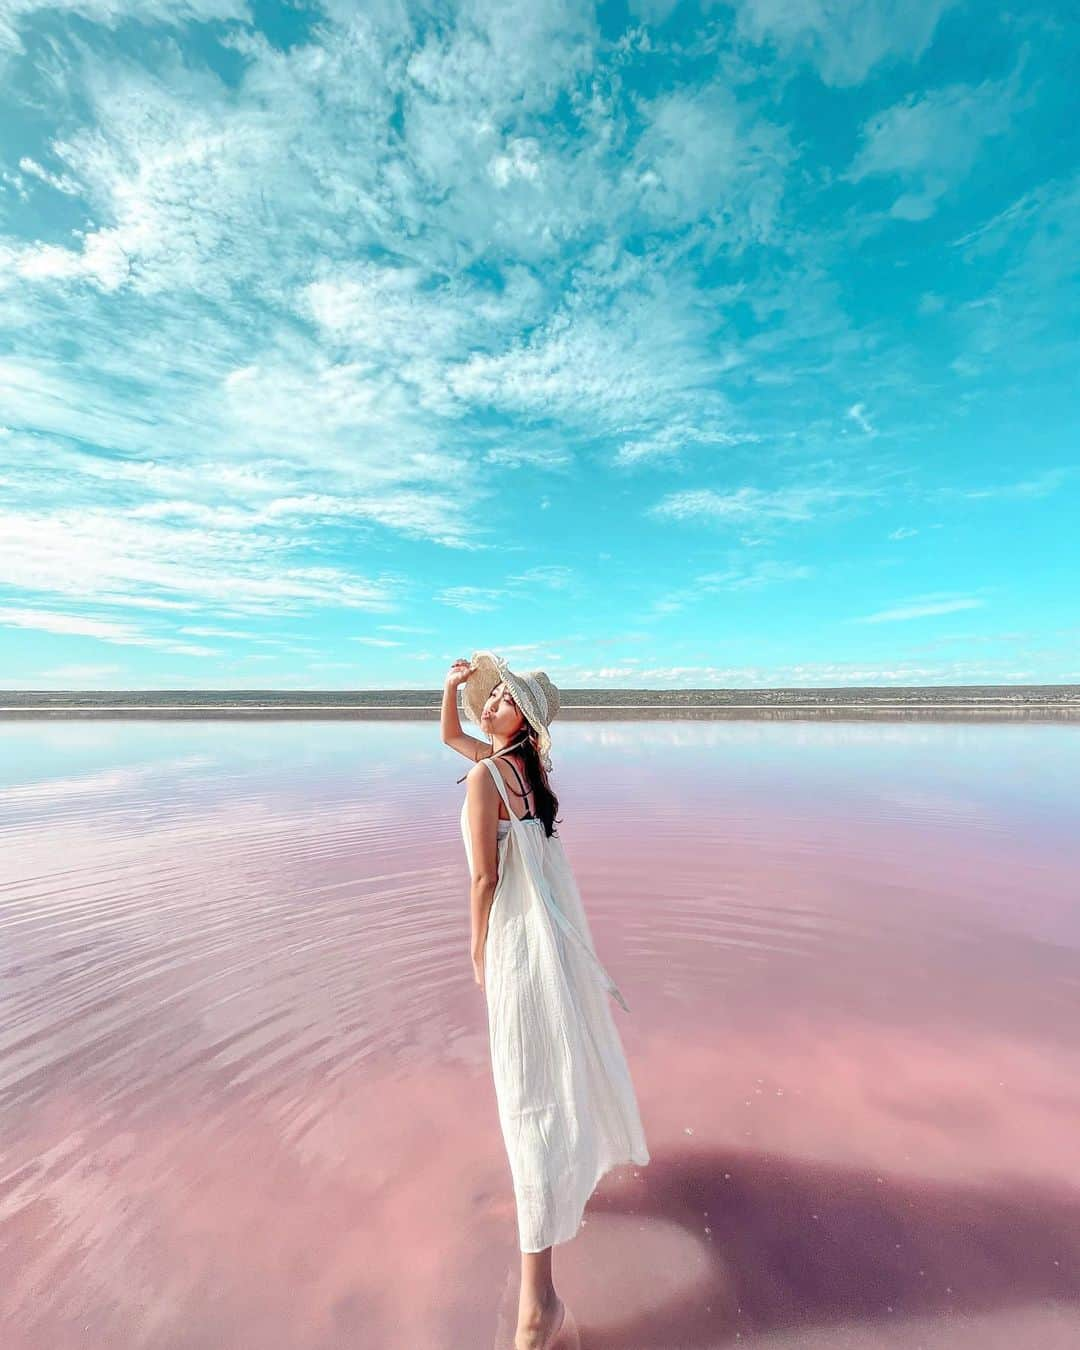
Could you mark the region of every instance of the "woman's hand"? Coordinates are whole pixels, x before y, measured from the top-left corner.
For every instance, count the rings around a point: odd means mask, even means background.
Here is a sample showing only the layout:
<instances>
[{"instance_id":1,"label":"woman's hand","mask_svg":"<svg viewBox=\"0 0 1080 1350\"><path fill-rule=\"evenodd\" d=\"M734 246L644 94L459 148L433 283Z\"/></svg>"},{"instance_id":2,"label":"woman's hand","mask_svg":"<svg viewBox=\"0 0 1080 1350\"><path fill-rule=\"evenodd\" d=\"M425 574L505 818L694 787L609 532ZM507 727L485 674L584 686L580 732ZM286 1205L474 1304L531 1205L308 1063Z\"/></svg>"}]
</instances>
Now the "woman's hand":
<instances>
[{"instance_id":1,"label":"woman's hand","mask_svg":"<svg viewBox=\"0 0 1080 1350\"><path fill-rule=\"evenodd\" d=\"M484 952L482 948L479 952L473 951L472 960L475 981L482 991L484 988Z\"/></svg>"},{"instance_id":2,"label":"woman's hand","mask_svg":"<svg viewBox=\"0 0 1080 1350\"><path fill-rule=\"evenodd\" d=\"M466 659L459 659L453 663L446 677L445 683L448 688L455 689L467 680L473 669L472 664Z\"/></svg>"}]
</instances>

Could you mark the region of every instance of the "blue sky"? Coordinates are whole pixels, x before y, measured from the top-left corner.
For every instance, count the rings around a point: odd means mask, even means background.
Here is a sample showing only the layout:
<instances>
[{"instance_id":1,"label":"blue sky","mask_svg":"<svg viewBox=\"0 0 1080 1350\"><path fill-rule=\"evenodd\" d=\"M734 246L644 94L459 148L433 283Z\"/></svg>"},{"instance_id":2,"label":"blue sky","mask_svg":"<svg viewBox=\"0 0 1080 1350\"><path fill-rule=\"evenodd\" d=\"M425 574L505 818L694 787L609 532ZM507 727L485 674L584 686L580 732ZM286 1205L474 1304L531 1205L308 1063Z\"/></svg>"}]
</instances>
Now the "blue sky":
<instances>
[{"instance_id":1,"label":"blue sky","mask_svg":"<svg viewBox=\"0 0 1080 1350\"><path fill-rule=\"evenodd\" d=\"M1068 3L991 6L959 0L740 0L700 4L485 0L460 6L211 0L0 0L0 680L6 688L437 688L453 658L487 646L569 688L1080 682L1077 543L1080 178L1077 22Z\"/></svg>"}]
</instances>

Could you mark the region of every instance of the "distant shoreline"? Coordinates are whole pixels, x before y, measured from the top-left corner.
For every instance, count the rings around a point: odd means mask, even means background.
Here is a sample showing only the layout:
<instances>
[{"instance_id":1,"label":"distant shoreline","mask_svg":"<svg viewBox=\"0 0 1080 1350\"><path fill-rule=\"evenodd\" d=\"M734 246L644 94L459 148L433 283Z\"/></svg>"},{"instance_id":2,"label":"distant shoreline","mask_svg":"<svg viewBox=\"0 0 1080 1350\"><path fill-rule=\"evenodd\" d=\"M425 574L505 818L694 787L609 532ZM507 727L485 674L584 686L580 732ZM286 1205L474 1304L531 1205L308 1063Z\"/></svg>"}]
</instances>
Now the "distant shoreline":
<instances>
[{"instance_id":1,"label":"distant shoreline","mask_svg":"<svg viewBox=\"0 0 1080 1350\"><path fill-rule=\"evenodd\" d=\"M974 716L1071 721L1080 717L1080 685L1004 686L954 686L669 690L561 690L560 720L638 720L678 718L802 718L943 717L967 720ZM32 691L0 691L0 721L32 718L273 719L439 720L442 690L283 691L277 690L199 690Z\"/></svg>"},{"instance_id":2,"label":"distant shoreline","mask_svg":"<svg viewBox=\"0 0 1080 1350\"><path fill-rule=\"evenodd\" d=\"M984 706L977 707L946 705L920 708L897 705L865 706L794 705L787 707L773 707L729 705L713 709L688 707L608 708L577 709L560 712L557 723L576 721L592 722L705 720L720 721L809 721L1038 722L1080 725L1080 707L1074 704L1047 705L1026 707ZM192 721L246 723L264 722L341 721L373 722L380 721L439 722L438 714L415 709L219 709L103 709L0 709L0 722L85 721Z\"/></svg>"}]
</instances>

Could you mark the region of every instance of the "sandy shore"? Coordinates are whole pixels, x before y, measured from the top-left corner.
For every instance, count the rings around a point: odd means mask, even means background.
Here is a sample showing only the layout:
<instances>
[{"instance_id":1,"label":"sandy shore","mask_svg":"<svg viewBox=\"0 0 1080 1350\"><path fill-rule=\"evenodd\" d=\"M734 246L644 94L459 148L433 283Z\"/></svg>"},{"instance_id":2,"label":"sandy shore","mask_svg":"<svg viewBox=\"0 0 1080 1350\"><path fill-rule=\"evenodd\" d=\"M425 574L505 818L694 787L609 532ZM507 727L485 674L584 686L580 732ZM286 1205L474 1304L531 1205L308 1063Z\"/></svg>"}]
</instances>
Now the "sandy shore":
<instances>
[{"instance_id":1,"label":"sandy shore","mask_svg":"<svg viewBox=\"0 0 1080 1350\"><path fill-rule=\"evenodd\" d=\"M1080 714L1080 685L957 686L724 689L562 689L558 720L701 718L830 719L835 718L1000 718L1069 720ZM171 690L44 691L26 690L0 692L0 719L91 717L166 719L393 719L438 720L441 712L442 690L393 689L379 690Z\"/></svg>"},{"instance_id":2,"label":"sandy shore","mask_svg":"<svg viewBox=\"0 0 1080 1350\"><path fill-rule=\"evenodd\" d=\"M918 705L882 702L837 704L811 703L767 706L759 704L673 705L634 705L568 706L560 709L557 721L754 720L909 720L1080 721L1080 702L1047 702L1039 704L981 703L942 703ZM312 720L356 720L439 721L440 709L401 705L380 705L352 708L333 705L274 706L270 705L205 705L99 705L75 707L0 707L0 721L72 719L273 721Z\"/></svg>"}]
</instances>

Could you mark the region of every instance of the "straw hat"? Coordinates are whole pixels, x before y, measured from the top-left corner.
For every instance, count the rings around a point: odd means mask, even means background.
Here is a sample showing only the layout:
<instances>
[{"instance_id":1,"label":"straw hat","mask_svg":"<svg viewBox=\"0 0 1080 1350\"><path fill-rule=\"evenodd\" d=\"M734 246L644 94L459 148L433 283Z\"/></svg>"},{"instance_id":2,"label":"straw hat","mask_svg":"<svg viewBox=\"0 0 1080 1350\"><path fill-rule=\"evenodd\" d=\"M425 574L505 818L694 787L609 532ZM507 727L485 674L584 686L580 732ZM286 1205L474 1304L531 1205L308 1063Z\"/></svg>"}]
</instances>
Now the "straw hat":
<instances>
[{"instance_id":1,"label":"straw hat","mask_svg":"<svg viewBox=\"0 0 1080 1350\"><path fill-rule=\"evenodd\" d=\"M525 719L538 734L540 760L545 772L551 771L549 724L557 714L559 707L559 692L545 672L538 670L514 673L503 659L489 651L473 652L470 663L473 669L461 686L463 711L470 720L480 726L483 707L488 697L497 684L504 682Z\"/></svg>"}]
</instances>

